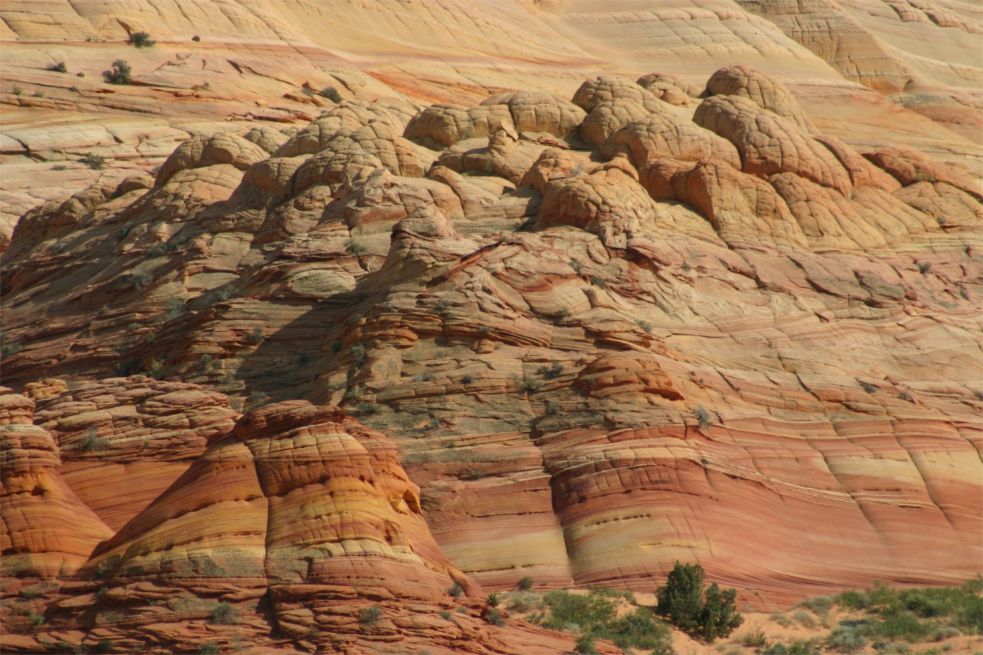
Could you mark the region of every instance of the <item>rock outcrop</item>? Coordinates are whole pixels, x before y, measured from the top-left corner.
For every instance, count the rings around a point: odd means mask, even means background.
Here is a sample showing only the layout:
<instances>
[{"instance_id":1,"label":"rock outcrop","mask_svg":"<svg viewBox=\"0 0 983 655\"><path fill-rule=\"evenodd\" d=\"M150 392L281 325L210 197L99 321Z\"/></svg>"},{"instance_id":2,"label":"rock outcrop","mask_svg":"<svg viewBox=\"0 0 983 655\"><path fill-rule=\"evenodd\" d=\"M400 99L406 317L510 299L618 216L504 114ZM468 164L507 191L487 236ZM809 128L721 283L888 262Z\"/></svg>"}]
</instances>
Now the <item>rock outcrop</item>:
<instances>
[{"instance_id":1,"label":"rock outcrop","mask_svg":"<svg viewBox=\"0 0 983 655\"><path fill-rule=\"evenodd\" d=\"M500 2L494 16L482 3L447 1L310 10L201 2L210 32L160 9L158 46L131 52L136 85L100 85L94 56L151 18L137 7L124 23L97 3L70 15L56 7L0 12L17 41L4 67L28 93L0 92L13 117L1 143L15 170L0 189L17 215L2 229L2 474L5 649L24 653L63 648L195 652L206 646L274 652L553 654L570 649L574 637L492 612L484 596L531 578L538 589L597 586L652 592L677 560L700 562L711 580L738 588L742 607L788 606L807 596L874 583L956 584L978 574L983 551L981 332L983 196L976 171L981 151L968 128L979 114L971 64L937 65L907 37L936 33L912 4L880 43L856 41L872 29L861 4L798 3L708 1L695 7ZM80 39L79 78L49 69L54 27ZM937 16L958 44L978 20L956 8ZM452 34L471 35L467 56L446 56ZM868 46L888 57L882 70L860 57ZM839 21L853 26L834 40L823 34ZM213 86L183 93L209 70ZM962 107L943 113L947 93Z\"/></svg>"}]
</instances>

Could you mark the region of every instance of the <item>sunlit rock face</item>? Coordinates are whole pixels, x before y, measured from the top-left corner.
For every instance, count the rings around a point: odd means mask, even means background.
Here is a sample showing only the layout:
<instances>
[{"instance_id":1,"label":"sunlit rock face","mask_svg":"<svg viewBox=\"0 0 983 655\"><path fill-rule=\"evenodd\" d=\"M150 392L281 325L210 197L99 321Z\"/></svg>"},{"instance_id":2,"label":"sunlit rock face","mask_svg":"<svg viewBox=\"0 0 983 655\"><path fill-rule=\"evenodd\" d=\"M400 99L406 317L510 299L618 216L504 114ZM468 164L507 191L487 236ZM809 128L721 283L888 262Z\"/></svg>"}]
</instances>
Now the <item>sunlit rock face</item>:
<instances>
[{"instance_id":1,"label":"sunlit rock face","mask_svg":"<svg viewBox=\"0 0 983 655\"><path fill-rule=\"evenodd\" d=\"M737 588L746 607L785 607L807 596L874 583L956 584L977 574L983 553L981 330L983 204L972 125L981 121L970 66L939 72L899 34L932 35L940 21L900 20L878 44L885 66L865 65L861 6L803 5L794 17L830 26L822 39L789 18L787 3L709 3L699 12L662 7L613 29L622 1L604 10L575 3L501 3L503 13L451 0L393 8L409 26L383 21L371 1L345 15L298 1L258 22L234 11L221 23L213 3L201 3L214 34L165 12L154 49L127 50L141 85L99 85L93 52L115 52L101 9L87 7L66 33L92 46L64 45L86 77L45 71L33 39L67 17L54 9L10 17L9 28L22 37L5 66L30 93L3 95L23 122L3 133L19 181L0 276L4 325L0 413L5 601L2 619L16 653L60 641L90 649L103 640L160 654L248 643L272 653L556 653L571 649L574 637L516 621L488 623L485 595L529 577L541 588L603 586L652 592L676 561L698 561L712 580ZM490 58L453 69L433 61L455 51L438 22L455 21ZM311 33L317 25L333 31L360 63L345 69ZM693 36L670 57L641 44L685 23ZM979 20L952 12L953 53ZM107 139L78 112L119 121ZM726 38L710 43L725 15L742 17ZM105 153L102 170L79 163L88 150ZM201 71L214 71L210 88L165 93L200 83ZM520 26L528 38L503 38L502 26ZM61 195L43 189L72 173ZM73 111L74 132L52 126ZM266 59L245 50L267 38Z\"/></svg>"}]
</instances>

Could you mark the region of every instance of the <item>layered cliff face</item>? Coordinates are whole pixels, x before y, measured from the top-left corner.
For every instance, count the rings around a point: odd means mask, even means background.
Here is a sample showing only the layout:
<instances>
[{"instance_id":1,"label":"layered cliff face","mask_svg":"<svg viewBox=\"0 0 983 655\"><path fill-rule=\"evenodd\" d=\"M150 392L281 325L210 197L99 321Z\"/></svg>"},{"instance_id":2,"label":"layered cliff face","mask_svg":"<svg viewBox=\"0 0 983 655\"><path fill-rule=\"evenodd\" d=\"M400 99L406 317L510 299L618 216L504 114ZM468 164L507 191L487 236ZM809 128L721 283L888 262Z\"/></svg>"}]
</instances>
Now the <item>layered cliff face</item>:
<instances>
[{"instance_id":1,"label":"layered cliff face","mask_svg":"<svg viewBox=\"0 0 983 655\"><path fill-rule=\"evenodd\" d=\"M192 652L204 644L273 652L557 653L573 639L517 621L496 627L481 598L530 576L541 588L605 586L652 592L676 560L700 562L712 580L738 588L745 607L782 607L809 595L876 582L955 584L979 573L983 549L981 331L983 199L974 99L942 111L974 72L967 67L929 80L929 60L871 41L898 67L872 63L858 35L887 19L865 6L804 5L791 15L786 2L648 10L623 1L601 12L576 2L513 6L505 16L468 4L475 51L494 50L497 64L443 63L421 72L437 42L412 42L395 23L352 40L371 64L304 84L301 63L324 55L317 37L295 31L297 16L369 25L373 3L343 15L300 2L277 4L278 17L228 14L240 41L220 29L189 46L180 20L164 21L149 59L205 44L240 73L241 95L217 101L201 89L165 119L174 127L130 165L113 162L95 183L18 216L0 276L4 319L4 405L4 573L40 592L3 616L17 648L28 653L49 643ZM688 41L702 74L674 66L631 70L665 55L640 47L634 64L604 71L596 45L620 62L635 32ZM136 6L93 3L80 16L102 39L143 26ZM244 65L242 45L271 31L302 48L269 54L298 67L268 76L269 62ZM150 97L199 73L168 59L138 86L112 87L122 98ZM527 15L523 30L559 44L552 53L516 38L493 48L495 30ZM246 96L331 84L339 96L298 93L245 115ZM427 22L462 5L408 2L395 13ZM973 31L976 23L964 16L903 29ZM55 18L6 21L24 39ZM857 29L819 33L831 12ZM411 49L383 60L368 45ZM18 105L41 108L40 99L18 95ZM935 98L906 110L930 86ZM885 42L907 43L901 29Z\"/></svg>"},{"instance_id":2,"label":"layered cliff face","mask_svg":"<svg viewBox=\"0 0 983 655\"><path fill-rule=\"evenodd\" d=\"M234 428L215 438L174 483L114 533L58 478L51 435L29 424L31 400L10 392L0 397L9 422L5 431L4 568L12 583L5 592L5 648L18 653L68 648L159 653L196 652L203 646L261 652L403 653L426 647L435 652L508 653L556 653L568 648L572 639L517 622L502 630L487 623L480 587L450 563L434 539L422 515L419 490L399 464L395 443L335 409L298 400L271 404L240 418ZM147 378L107 380L103 386L117 389L129 383L135 403ZM118 436L101 448L107 460L122 459ZM180 413L187 421L201 416L200 407L188 402ZM192 385L183 385L182 395L205 394ZM194 448L194 436L189 435L178 445ZM60 507L78 514L70 518L58 514ZM62 440L62 448L72 449L70 438Z\"/></svg>"}]
</instances>

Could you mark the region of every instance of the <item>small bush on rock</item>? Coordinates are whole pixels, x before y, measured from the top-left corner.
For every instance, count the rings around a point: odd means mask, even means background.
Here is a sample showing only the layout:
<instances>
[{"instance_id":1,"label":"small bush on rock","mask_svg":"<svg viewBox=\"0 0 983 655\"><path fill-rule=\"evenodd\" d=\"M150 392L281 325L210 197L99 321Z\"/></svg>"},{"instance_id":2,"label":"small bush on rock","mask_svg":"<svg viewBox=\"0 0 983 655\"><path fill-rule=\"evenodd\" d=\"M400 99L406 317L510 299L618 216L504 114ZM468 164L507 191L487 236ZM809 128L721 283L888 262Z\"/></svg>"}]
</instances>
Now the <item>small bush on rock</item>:
<instances>
[{"instance_id":1,"label":"small bush on rock","mask_svg":"<svg viewBox=\"0 0 983 655\"><path fill-rule=\"evenodd\" d=\"M210 618L212 624L233 624L237 622L237 614L234 608L229 603L221 602L212 610Z\"/></svg>"},{"instance_id":2,"label":"small bush on rock","mask_svg":"<svg viewBox=\"0 0 983 655\"><path fill-rule=\"evenodd\" d=\"M326 98L331 100L336 103L340 103L342 99L339 93L335 87L330 86L328 87L324 87L319 93L319 95Z\"/></svg>"},{"instance_id":3,"label":"small bush on rock","mask_svg":"<svg viewBox=\"0 0 983 655\"><path fill-rule=\"evenodd\" d=\"M138 48L151 47L155 45L155 41L150 36L147 32L139 31L131 34L128 39L128 43Z\"/></svg>"},{"instance_id":4,"label":"small bush on rock","mask_svg":"<svg viewBox=\"0 0 983 655\"><path fill-rule=\"evenodd\" d=\"M359 623L364 626L371 626L376 624L381 617L381 609L376 606L371 606L373 607L366 608L360 611L359 616Z\"/></svg>"},{"instance_id":5,"label":"small bush on rock","mask_svg":"<svg viewBox=\"0 0 983 655\"><path fill-rule=\"evenodd\" d=\"M129 64L125 60L119 59L114 61L110 70L103 72L103 76L108 83L120 85L130 84L132 81L132 70Z\"/></svg>"}]
</instances>

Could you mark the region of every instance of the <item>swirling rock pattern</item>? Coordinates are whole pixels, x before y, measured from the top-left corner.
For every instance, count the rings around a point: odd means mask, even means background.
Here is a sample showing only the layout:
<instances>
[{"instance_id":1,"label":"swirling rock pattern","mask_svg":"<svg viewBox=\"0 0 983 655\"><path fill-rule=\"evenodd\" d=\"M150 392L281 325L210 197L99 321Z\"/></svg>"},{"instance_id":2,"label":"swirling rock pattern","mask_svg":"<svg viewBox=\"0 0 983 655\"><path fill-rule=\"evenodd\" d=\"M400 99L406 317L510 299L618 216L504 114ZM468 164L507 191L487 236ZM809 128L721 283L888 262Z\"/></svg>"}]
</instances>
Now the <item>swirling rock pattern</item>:
<instances>
[{"instance_id":1,"label":"swirling rock pattern","mask_svg":"<svg viewBox=\"0 0 983 655\"><path fill-rule=\"evenodd\" d=\"M743 606L769 608L873 581L952 585L978 573L981 556L981 323L983 215L974 141L963 136L977 114L968 62L932 76L933 58L904 50L943 23L957 42L976 28L970 14L897 5L910 19L873 47L905 65L858 67L847 83L825 40L778 17L790 4L717 1L639 11L633 3L498 3L502 17L475 3L449 1L346 5L320 4L317 12L199 3L223 39L162 13L158 46L132 56L139 84L91 86L92 69L69 101L67 78L20 53L14 79L31 93L1 93L16 120L3 134L4 156L81 171L83 153L106 152L110 162L29 203L18 190L0 281L3 316L3 502L5 650L96 649L100 641L159 654L247 644L265 652L552 654L569 650L574 638L508 617L505 627L488 621L484 594L532 577L538 587L607 586L652 592L676 560L699 561L713 580L738 587ZM46 40L60 20L99 39L124 28L91 2L72 18L57 8L0 12L15 34ZM68 135L46 111L152 112L180 103L184 114L134 131L87 117ZM858 3L801 3L806 27L863 12ZM448 24L472 37L466 57L446 57ZM175 96L201 69L219 72L210 89ZM332 26L350 67L324 48L318 26ZM427 39L409 38L420 24L435 25ZM10 178L29 189L26 163ZM27 37L11 51L37 54ZM842 50L859 66L863 47ZM131 5L134 26L148 16Z\"/></svg>"}]
</instances>

